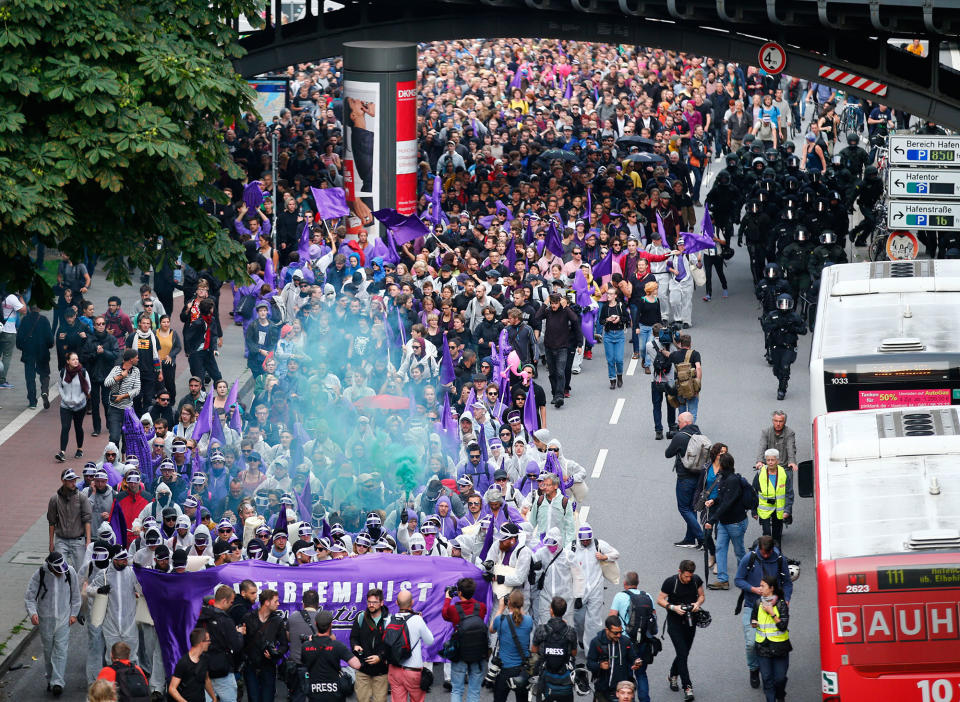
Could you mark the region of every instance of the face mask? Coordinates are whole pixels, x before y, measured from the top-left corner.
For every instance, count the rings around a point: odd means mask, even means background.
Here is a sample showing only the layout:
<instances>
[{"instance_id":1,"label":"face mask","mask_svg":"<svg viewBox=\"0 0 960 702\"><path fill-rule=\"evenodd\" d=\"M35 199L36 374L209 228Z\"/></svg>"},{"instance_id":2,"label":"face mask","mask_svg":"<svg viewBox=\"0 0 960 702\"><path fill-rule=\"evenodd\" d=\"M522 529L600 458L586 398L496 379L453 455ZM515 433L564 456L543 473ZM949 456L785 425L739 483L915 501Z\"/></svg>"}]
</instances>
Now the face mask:
<instances>
[{"instance_id":1,"label":"face mask","mask_svg":"<svg viewBox=\"0 0 960 702\"><path fill-rule=\"evenodd\" d=\"M114 566L115 570L120 571L124 570L127 566L126 564L121 564L123 565L117 564L115 562Z\"/></svg>"},{"instance_id":2,"label":"face mask","mask_svg":"<svg viewBox=\"0 0 960 702\"><path fill-rule=\"evenodd\" d=\"M552 554L556 554L559 549L559 545L553 545L551 546L547 546L548 551Z\"/></svg>"}]
</instances>

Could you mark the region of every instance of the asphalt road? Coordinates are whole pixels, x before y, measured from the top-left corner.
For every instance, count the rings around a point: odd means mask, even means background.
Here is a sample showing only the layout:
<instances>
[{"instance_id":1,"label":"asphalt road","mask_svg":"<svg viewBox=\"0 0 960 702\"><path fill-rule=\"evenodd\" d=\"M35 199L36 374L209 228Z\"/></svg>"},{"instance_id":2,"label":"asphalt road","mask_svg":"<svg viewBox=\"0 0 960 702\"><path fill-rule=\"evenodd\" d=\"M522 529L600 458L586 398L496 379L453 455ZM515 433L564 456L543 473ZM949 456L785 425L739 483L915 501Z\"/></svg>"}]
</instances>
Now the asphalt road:
<instances>
[{"instance_id":1,"label":"asphalt road","mask_svg":"<svg viewBox=\"0 0 960 702\"><path fill-rule=\"evenodd\" d=\"M562 440L565 454L587 467L590 487L588 520L597 534L620 550L621 571L638 570L642 588L655 595L664 579L675 572L680 559L692 558L702 565L702 553L672 546L683 536L683 524L676 510L672 464L662 456L668 442L654 440L650 395L650 379L638 365L619 390L610 391L601 344L573 382L573 396L561 410L548 413L549 428ZM692 330L693 346L703 354L704 378L698 425L711 440L727 443L737 462L737 470L752 479L760 430L768 424L774 407L788 411L788 424L797 432L799 458L810 458L809 402L806 364L809 353L809 336L802 339L787 400L776 401L776 380L764 360L757 305L752 293L746 249L739 249L727 268L730 298L721 298L716 280L714 301L703 303L697 290ZM762 699L761 692L749 688L739 618L732 613L739 593L735 590L708 593L705 606L713 615L712 627L698 632L689 663L697 699L724 702ZM813 502L797 498L794 523L785 533L784 550L804 563L802 573L795 586L791 612L792 653L788 692L796 700L819 699ZM0 682L0 695L11 700L39 699L45 688L40 641L36 637L15 666ZM71 637L67 688L61 700L84 701L86 632L77 626ZM649 671L652 700L680 699L679 693L670 692L665 679L673 656L670 640ZM439 685L429 696L430 702L448 698ZM747 531L747 546L760 534L755 522ZM611 585L607 592L608 603L618 590ZM736 568L731 548L730 569Z\"/></svg>"}]
</instances>

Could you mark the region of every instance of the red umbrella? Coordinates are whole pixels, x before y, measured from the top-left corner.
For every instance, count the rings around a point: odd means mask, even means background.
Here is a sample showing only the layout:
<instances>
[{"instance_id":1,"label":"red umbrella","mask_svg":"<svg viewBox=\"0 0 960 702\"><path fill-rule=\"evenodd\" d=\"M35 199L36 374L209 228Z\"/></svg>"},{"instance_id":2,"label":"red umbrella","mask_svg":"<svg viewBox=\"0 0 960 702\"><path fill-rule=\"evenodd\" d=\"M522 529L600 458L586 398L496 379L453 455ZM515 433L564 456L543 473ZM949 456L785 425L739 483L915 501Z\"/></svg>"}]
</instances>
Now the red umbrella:
<instances>
[{"instance_id":1,"label":"red umbrella","mask_svg":"<svg viewBox=\"0 0 960 702\"><path fill-rule=\"evenodd\" d=\"M409 397L382 394L362 398L354 403L358 409L369 409L398 410L409 409L410 401Z\"/></svg>"}]
</instances>

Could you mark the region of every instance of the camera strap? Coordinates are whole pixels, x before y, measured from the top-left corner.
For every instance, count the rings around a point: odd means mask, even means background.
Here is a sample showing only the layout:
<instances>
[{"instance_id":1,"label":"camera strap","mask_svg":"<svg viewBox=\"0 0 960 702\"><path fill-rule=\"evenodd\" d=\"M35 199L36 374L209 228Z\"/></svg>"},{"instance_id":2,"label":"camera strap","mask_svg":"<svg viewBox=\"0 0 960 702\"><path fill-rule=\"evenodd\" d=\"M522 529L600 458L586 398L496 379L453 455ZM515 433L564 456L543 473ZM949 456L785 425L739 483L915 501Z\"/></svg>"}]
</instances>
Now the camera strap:
<instances>
[{"instance_id":1,"label":"camera strap","mask_svg":"<svg viewBox=\"0 0 960 702\"><path fill-rule=\"evenodd\" d=\"M502 614L501 617L506 617L510 628L513 641L518 653L521 657L524 665L526 665L529 659L529 656L525 654L517 635L513 618L511 614Z\"/></svg>"}]
</instances>

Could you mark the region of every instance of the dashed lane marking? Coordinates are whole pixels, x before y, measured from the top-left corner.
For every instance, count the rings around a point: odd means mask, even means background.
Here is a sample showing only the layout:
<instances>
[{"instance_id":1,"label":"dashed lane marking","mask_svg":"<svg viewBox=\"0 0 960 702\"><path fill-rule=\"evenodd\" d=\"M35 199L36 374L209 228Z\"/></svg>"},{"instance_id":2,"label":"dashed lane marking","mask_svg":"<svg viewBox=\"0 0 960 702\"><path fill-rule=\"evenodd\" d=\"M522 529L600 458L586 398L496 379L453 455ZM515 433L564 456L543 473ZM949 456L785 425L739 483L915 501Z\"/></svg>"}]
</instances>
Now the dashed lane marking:
<instances>
[{"instance_id":1,"label":"dashed lane marking","mask_svg":"<svg viewBox=\"0 0 960 702\"><path fill-rule=\"evenodd\" d=\"M638 364L639 359L634 359L632 358L629 362L627 369L626 376L632 376L635 374Z\"/></svg>"},{"instance_id":2,"label":"dashed lane marking","mask_svg":"<svg viewBox=\"0 0 960 702\"><path fill-rule=\"evenodd\" d=\"M610 419L609 424L616 425L618 422L624 406L625 404L625 398L620 398L616 400L614 409L612 415Z\"/></svg>"},{"instance_id":3,"label":"dashed lane marking","mask_svg":"<svg viewBox=\"0 0 960 702\"><path fill-rule=\"evenodd\" d=\"M595 479L600 477L608 454L608 449L603 448L599 450L591 476L591 478Z\"/></svg>"}]
</instances>

